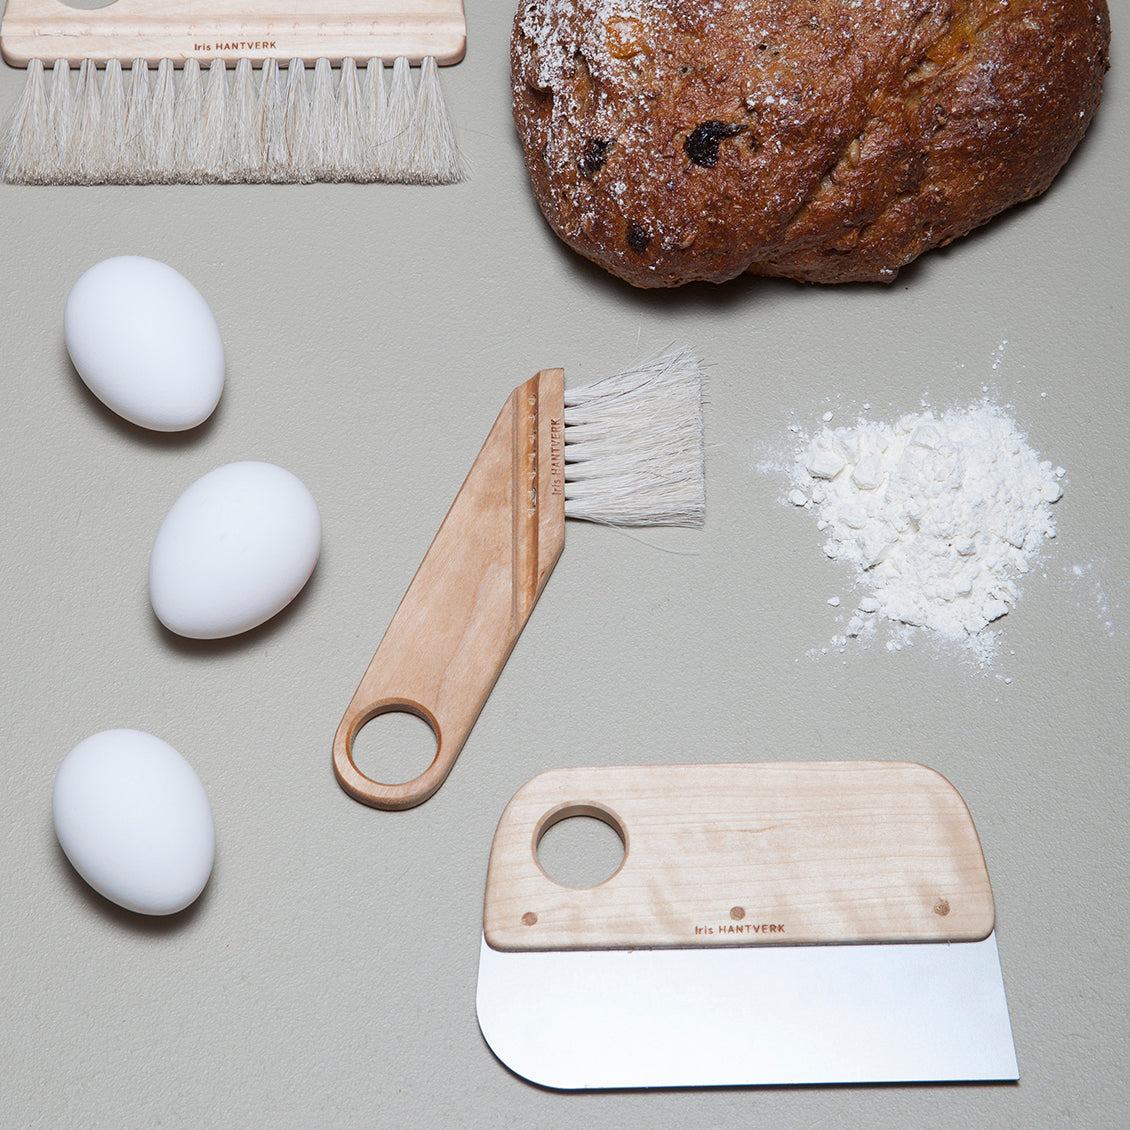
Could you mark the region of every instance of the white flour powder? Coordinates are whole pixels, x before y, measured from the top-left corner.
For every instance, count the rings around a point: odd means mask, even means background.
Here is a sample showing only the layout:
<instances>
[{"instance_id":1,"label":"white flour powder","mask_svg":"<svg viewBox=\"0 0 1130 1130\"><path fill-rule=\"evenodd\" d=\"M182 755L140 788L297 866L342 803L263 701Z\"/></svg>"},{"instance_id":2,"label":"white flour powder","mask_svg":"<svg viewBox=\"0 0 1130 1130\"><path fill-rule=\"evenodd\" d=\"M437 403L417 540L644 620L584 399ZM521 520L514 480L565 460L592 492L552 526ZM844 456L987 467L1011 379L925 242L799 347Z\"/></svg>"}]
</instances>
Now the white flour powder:
<instances>
[{"instance_id":1,"label":"white flour powder","mask_svg":"<svg viewBox=\"0 0 1130 1130\"><path fill-rule=\"evenodd\" d=\"M904 417L892 425L862 420L852 427L826 427L803 444L793 468L789 503L811 510L826 538L823 550L831 559L855 566L857 585L867 590L848 620L845 635L852 638L873 631L877 620L885 618L897 627L922 628L967 645L986 658L991 650L991 634L982 630L1009 611L1018 598L1017 579L1027 573L1044 540L1056 536L1052 506L1061 496L1064 471L1039 458L1001 408L982 404L936 416L929 411ZM899 647L897 635L888 646Z\"/></svg>"}]
</instances>

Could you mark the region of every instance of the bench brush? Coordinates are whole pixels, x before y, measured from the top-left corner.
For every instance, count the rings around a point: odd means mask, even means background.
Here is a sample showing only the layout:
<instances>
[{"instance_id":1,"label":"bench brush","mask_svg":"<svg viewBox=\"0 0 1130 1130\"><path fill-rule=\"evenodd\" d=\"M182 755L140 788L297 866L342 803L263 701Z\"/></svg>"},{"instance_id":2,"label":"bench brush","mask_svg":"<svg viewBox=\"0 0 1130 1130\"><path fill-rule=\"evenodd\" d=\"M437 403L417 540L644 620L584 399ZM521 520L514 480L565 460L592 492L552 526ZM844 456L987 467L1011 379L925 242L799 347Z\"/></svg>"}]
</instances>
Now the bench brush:
<instances>
[{"instance_id":1,"label":"bench brush","mask_svg":"<svg viewBox=\"0 0 1130 1130\"><path fill-rule=\"evenodd\" d=\"M567 517L618 526L702 526L706 512L701 380L697 359L684 348L595 383L565 392L563 369L543 370L511 393L396 612L341 721L333 742L333 763L340 784L354 799L378 808L405 809L427 800L446 779L563 549ZM353 756L353 740L366 722L383 713L409 713L425 720L438 742L434 759L422 775L407 783L383 784L360 771Z\"/></svg>"},{"instance_id":2,"label":"bench brush","mask_svg":"<svg viewBox=\"0 0 1130 1130\"><path fill-rule=\"evenodd\" d=\"M331 13L316 4L260 0L223 4L213 0L188 5L171 0L118 0L106 7L79 10L59 0L8 0L0 28L0 52L10 65L27 68L25 88L0 138L0 178L16 184L281 183L331 181L445 184L462 180L466 172L438 79L438 66L462 59L466 37L462 0L399 0L394 9L364 0L336 0Z\"/></svg>"}]
</instances>

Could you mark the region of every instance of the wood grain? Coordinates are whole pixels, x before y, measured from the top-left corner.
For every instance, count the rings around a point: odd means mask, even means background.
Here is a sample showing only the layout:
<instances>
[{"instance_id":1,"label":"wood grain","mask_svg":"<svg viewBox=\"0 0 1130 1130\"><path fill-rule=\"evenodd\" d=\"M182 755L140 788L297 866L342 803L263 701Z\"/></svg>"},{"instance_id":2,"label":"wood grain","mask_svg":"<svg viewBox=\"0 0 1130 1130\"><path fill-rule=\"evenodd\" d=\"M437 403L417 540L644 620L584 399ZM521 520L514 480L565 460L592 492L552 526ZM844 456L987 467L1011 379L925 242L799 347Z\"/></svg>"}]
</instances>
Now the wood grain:
<instances>
[{"instance_id":1,"label":"wood grain","mask_svg":"<svg viewBox=\"0 0 1130 1130\"><path fill-rule=\"evenodd\" d=\"M358 60L408 58L413 64L430 55L441 65L460 62L465 52L466 36L463 0L333 0L328 4L290 0L239 0L235 3L207 2L186 3L182 0L119 0L103 9L75 10L58 0L8 0L0 27L0 51L11 66L26 66L30 59L104 62L113 57L126 63L138 57L154 63L165 57L174 61L251 58L257 65L269 57L283 63L295 58L311 61L325 56L338 65L344 56Z\"/></svg>"},{"instance_id":2,"label":"wood grain","mask_svg":"<svg viewBox=\"0 0 1130 1130\"><path fill-rule=\"evenodd\" d=\"M564 373L556 369L543 371L511 393L392 620L339 725L333 744L333 764L340 784L354 799L379 808L404 809L426 801L447 777L564 547L563 413ZM374 781L357 769L352 748L356 733L371 719L390 710L414 713L429 723L437 738L436 758L422 775L407 783L387 784Z\"/></svg>"},{"instance_id":3,"label":"wood grain","mask_svg":"<svg viewBox=\"0 0 1130 1130\"><path fill-rule=\"evenodd\" d=\"M484 934L493 949L515 950L981 940L994 928L993 898L977 833L963 799L943 777L922 765L902 762L800 762L561 769L537 776L515 795L501 817L491 849L484 907ZM548 878L537 861L537 845L546 828L575 814L599 816L618 830L626 848L620 870L596 888L570 889Z\"/></svg>"}]
</instances>

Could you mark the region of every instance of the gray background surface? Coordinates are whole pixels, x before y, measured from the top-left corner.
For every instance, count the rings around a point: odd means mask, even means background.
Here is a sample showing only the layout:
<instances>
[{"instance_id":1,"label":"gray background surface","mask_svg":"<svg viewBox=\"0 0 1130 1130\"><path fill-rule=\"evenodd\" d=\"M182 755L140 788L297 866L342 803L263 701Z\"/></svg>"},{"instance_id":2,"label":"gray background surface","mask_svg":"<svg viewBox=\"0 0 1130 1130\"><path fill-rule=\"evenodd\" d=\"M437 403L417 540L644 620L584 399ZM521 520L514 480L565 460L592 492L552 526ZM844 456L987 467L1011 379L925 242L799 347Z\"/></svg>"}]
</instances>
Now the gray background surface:
<instances>
[{"instance_id":1,"label":"gray background surface","mask_svg":"<svg viewBox=\"0 0 1130 1130\"><path fill-rule=\"evenodd\" d=\"M638 293L578 259L554 238L535 210L508 113L508 3L470 4L468 58L442 77L473 176L463 186L438 189L387 186L0 188L0 517L2 777L0 792L0 1123L15 1127L273 1127L461 1125L1114 1126L1127 1120L1126 678L1128 647L1127 131L1125 0L1116 0L1114 58L1103 107L1086 141L1046 197L907 271L893 286L820 289L753 280L674 293ZM482 1043L473 1011L482 891L491 833L505 802L526 779L553 765L901 757L936 767L962 792L978 825L996 894L997 929L1022 1078L1014 1085L568 1095L540 1090L511 1076ZM446 785L422 808L391 815L354 804L334 783L328 752L337 721L507 392L541 367L561 365L574 385L685 341L701 355L709 375L707 528L631 535L571 522L564 556ZM814 521L782 503L793 425L814 430L827 410L838 423L976 402L987 386L1043 456L1067 469L1058 531L1000 629L1000 653L987 669L925 639L897 653L878 645L826 650L850 606L850 575L824 558ZM247 636L208 645L176 639L156 624L145 591L148 548L168 505L200 473L245 457L279 462L304 479L323 511L324 553L311 583L287 613ZM198 770L213 804L218 840L215 874L197 905L172 920L145 920L109 905L76 878L53 838L49 797L57 763L84 736L115 725L146 729L175 745ZM96 260L122 252L155 256L183 271L213 305L227 346L227 389L213 420L189 435L162 438L121 422L92 399L70 366L62 343L62 306L71 285ZM408 777L426 760L413 733L402 756L371 750L372 770ZM0 66L0 106L15 103L24 75Z\"/></svg>"}]
</instances>

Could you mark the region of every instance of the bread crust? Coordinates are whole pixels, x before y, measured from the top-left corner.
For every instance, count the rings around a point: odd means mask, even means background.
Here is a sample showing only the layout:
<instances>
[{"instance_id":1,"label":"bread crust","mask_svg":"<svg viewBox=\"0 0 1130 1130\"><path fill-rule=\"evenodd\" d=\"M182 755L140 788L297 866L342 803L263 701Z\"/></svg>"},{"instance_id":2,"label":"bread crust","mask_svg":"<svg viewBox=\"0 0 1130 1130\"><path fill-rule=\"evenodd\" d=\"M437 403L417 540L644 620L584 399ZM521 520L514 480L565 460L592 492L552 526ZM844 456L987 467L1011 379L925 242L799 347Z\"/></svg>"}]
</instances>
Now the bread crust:
<instances>
[{"instance_id":1,"label":"bread crust","mask_svg":"<svg viewBox=\"0 0 1130 1130\"><path fill-rule=\"evenodd\" d=\"M1111 32L1104 0L519 0L511 44L513 112L535 196L550 225L573 249L638 287L671 287L697 280L723 282L746 272L813 282L890 281L917 256L967 233L1004 209L1043 193L1083 136L1100 101Z\"/></svg>"}]
</instances>

